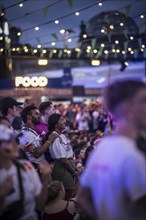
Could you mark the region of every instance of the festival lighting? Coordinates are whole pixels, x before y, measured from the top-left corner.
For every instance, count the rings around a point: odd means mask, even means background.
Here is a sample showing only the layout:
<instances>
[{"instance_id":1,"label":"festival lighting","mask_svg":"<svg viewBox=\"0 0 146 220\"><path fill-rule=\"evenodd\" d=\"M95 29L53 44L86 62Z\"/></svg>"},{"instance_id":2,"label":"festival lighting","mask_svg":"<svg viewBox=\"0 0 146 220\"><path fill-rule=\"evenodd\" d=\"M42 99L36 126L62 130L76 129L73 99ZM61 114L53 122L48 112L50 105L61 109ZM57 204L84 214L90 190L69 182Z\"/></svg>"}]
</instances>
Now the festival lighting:
<instances>
[{"instance_id":1,"label":"festival lighting","mask_svg":"<svg viewBox=\"0 0 146 220\"><path fill-rule=\"evenodd\" d=\"M99 66L100 64L100 60L91 60L91 65L95 66Z\"/></svg>"}]
</instances>

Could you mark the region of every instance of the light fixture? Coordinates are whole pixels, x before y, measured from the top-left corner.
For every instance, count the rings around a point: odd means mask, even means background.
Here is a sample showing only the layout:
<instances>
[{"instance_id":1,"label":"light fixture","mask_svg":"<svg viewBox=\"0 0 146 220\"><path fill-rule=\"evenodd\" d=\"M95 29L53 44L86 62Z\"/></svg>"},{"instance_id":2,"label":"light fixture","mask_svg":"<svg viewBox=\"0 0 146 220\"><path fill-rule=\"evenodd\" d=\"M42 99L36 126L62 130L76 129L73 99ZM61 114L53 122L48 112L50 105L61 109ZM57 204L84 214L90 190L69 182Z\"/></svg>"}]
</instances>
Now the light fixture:
<instances>
[{"instance_id":1,"label":"light fixture","mask_svg":"<svg viewBox=\"0 0 146 220\"><path fill-rule=\"evenodd\" d=\"M99 66L100 64L100 60L91 60L91 65L95 66Z\"/></svg>"},{"instance_id":2,"label":"light fixture","mask_svg":"<svg viewBox=\"0 0 146 220\"><path fill-rule=\"evenodd\" d=\"M124 51L122 51L122 54L125 55L127 53Z\"/></svg>"},{"instance_id":3,"label":"light fixture","mask_svg":"<svg viewBox=\"0 0 146 220\"><path fill-rule=\"evenodd\" d=\"M57 50L55 49L54 48L53 53L57 53Z\"/></svg>"},{"instance_id":4,"label":"light fixture","mask_svg":"<svg viewBox=\"0 0 146 220\"><path fill-rule=\"evenodd\" d=\"M100 3L97 4L101 7L102 5L101 1Z\"/></svg>"},{"instance_id":5,"label":"light fixture","mask_svg":"<svg viewBox=\"0 0 146 220\"><path fill-rule=\"evenodd\" d=\"M73 40L70 38L66 41L71 42Z\"/></svg>"},{"instance_id":6,"label":"light fixture","mask_svg":"<svg viewBox=\"0 0 146 220\"><path fill-rule=\"evenodd\" d=\"M145 48L145 45L144 44L140 47Z\"/></svg>"},{"instance_id":7,"label":"light fixture","mask_svg":"<svg viewBox=\"0 0 146 220\"><path fill-rule=\"evenodd\" d=\"M38 65L47 65L48 64L48 60L46 59L39 59L38 61Z\"/></svg>"},{"instance_id":8,"label":"light fixture","mask_svg":"<svg viewBox=\"0 0 146 220\"><path fill-rule=\"evenodd\" d=\"M97 53L97 50L95 49L94 48L93 53Z\"/></svg>"},{"instance_id":9,"label":"light fixture","mask_svg":"<svg viewBox=\"0 0 146 220\"><path fill-rule=\"evenodd\" d=\"M119 41L117 40L116 39L115 44L119 44Z\"/></svg>"},{"instance_id":10,"label":"light fixture","mask_svg":"<svg viewBox=\"0 0 146 220\"><path fill-rule=\"evenodd\" d=\"M101 47L105 47L105 43L104 45L102 42Z\"/></svg>"},{"instance_id":11,"label":"light fixture","mask_svg":"<svg viewBox=\"0 0 146 220\"><path fill-rule=\"evenodd\" d=\"M128 48L129 53L132 49L130 48Z\"/></svg>"},{"instance_id":12,"label":"light fixture","mask_svg":"<svg viewBox=\"0 0 146 220\"><path fill-rule=\"evenodd\" d=\"M120 53L120 50L118 49L115 51L118 53Z\"/></svg>"},{"instance_id":13,"label":"light fixture","mask_svg":"<svg viewBox=\"0 0 146 220\"><path fill-rule=\"evenodd\" d=\"M105 50L104 53L107 54L108 54L108 50Z\"/></svg>"},{"instance_id":14,"label":"light fixture","mask_svg":"<svg viewBox=\"0 0 146 220\"><path fill-rule=\"evenodd\" d=\"M83 38L87 38L87 35L85 34L84 33Z\"/></svg>"},{"instance_id":15,"label":"light fixture","mask_svg":"<svg viewBox=\"0 0 146 220\"><path fill-rule=\"evenodd\" d=\"M28 48L26 48L25 50L24 48L24 52L28 52Z\"/></svg>"},{"instance_id":16,"label":"light fixture","mask_svg":"<svg viewBox=\"0 0 146 220\"><path fill-rule=\"evenodd\" d=\"M0 48L0 52L3 52L5 50L2 48Z\"/></svg>"},{"instance_id":17,"label":"light fixture","mask_svg":"<svg viewBox=\"0 0 146 220\"><path fill-rule=\"evenodd\" d=\"M23 3L21 3L20 2L19 7L23 7Z\"/></svg>"},{"instance_id":18,"label":"light fixture","mask_svg":"<svg viewBox=\"0 0 146 220\"><path fill-rule=\"evenodd\" d=\"M105 77L101 77L101 78L97 80L97 83L101 84L101 83L105 82L106 78L105 80Z\"/></svg>"},{"instance_id":19,"label":"light fixture","mask_svg":"<svg viewBox=\"0 0 146 220\"><path fill-rule=\"evenodd\" d=\"M37 44L37 48L41 49L39 48L43 47L39 44L38 46Z\"/></svg>"},{"instance_id":20,"label":"light fixture","mask_svg":"<svg viewBox=\"0 0 146 220\"><path fill-rule=\"evenodd\" d=\"M59 22L59 20L55 20L55 24L58 24Z\"/></svg>"},{"instance_id":21,"label":"light fixture","mask_svg":"<svg viewBox=\"0 0 146 220\"><path fill-rule=\"evenodd\" d=\"M17 36L21 36L21 32L19 32L18 31Z\"/></svg>"},{"instance_id":22,"label":"light fixture","mask_svg":"<svg viewBox=\"0 0 146 220\"><path fill-rule=\"evenodd\" d=\"M64 49L64 52L67 53L67 49Z\"/></svg>"},{"instance_id":23,"label":"light fixture","mask_svg":"<svg viewBox=\"0 0 146 220\"><path fill-rule=\"evenodd\" d=\"M80 48L75 48L75 50L76 52L80 52Z\"/></svg>"},{"instance_id":24,"label":"light fixture","mask_svg":"<svg viewBox=\"0 0 146 220\"><path fill-rule=\"evenodd\" d=\"M145 49L141 48L141 52L144 52L144 50Z\"/></svg>"},{"instance_id":25,"label":"light fixture","mask_svg":"<svg viewBox=\"0 0 146 220\"><path fill-rule=\"evenodd\" d=\"M3 40L3 38L4 37L0 36L0 40Z\"/></svg>"},{"instance_id":26,"label":"light fixture","mask_svg":"<svg viewBox=\"0 0 146 220\"><path fill-rule=\"evenodd\" d=\"M52 42L51 45L54 46L57 44L54 42Z\"/></svg>"},{"instance_id":27,"label":"light fixture","mask_svg":"<svg viewBox=\"0 0 146 220\"><path fill-rule=\"evenodd\" d=\"M60 32L62 34L66 33L65 32L65 29L61 29Z\"/></svg>"},{"instance_id":28,"label":"light fixture","mask_svg":"<svg viewBox=\"0 0 146 220\"><path fill-rule=\"evenodd\" d=\"M101 29L101 33L105 33L105 30L103 29Z\"/></svg>"},{"instance_id":29,"label":"light fixture","mask_svg":"<svg viewBox=\"0 0 146 220\"><path fill-rule=\"evenodd\" d=\"M113 30L114 29L114 25L110 25L110 29Z\"/></svg>"},{"instance_id":30,"label":"light fixture","mask_svg":"<svg viewBox=\"0 0 146 220\"><path fill-rule=\"evenodd\" d=\"M117 51L114 49L112 49L112 52L115 53Z\"/></svg>"},{"instance_id":31,"label":"light fixture","mask_svg":"<svg viewBox=\"0 0 146 220\"><path fill-rule=\"evenodd\" d=\"M129 63L128 62L124 62L125 65L128 66L129 66Z\"/></svg>"},{"instance_id":32,"label":"light fixture","mask_svg":"<svg viewBox=\"0 0 146 220\"><path fill-rule=\"evenodd\" d=\"M71 51L69 50L68 49L67 54L71 54Z\"/></svg>"},{"instance_id":33,"label":"light fixture","mask_svg":"<svg viewBox=\"0 0 146 220\"><path fill-rule=\"evenodd\" d=\"M33 52L36 53L37 53L37 49L34 49Z\"/></svg>"},{"instance_id":34,"label":"light fixture","mask_svg":"<svg viewBox=\"0 0 146 220\"><path fill-rule=\"evenodd\" d=\"M85 52L90 53L90 50L88 49L85 50L87 51Z\"/></svg>"},{"instance_id":35,"label":"light fixture","mask_svg":"<svg viewBox=\"0 0 146 220\"><path fill-rule=\"evenodd\" d=\"M12 48L13 53L15 50L16 52L16 48Z\"/></svg>"},{"instance_id":36,"label":"light fixture","mask_svg":"<svg viewBox=\"0 0 146 220\"><path fill-rule=\"evenodd\" d=\"M133 40L135 38L132 36L130 36L130 40Z\"/></svg>"},{"instance_id":37,"label":"light fixture","mask_svg":"<svg viewBox=\"0 0 146 220\"><path fill-rule=\"evenodd\" d=\"M134 54L134 51L130 51L131 54Z\"/></svg>"},{"instance_id":38,"label":"light fixture","mask_svg":"<svg viewBox=\"0 0 146 220\"><path fill-rule=\"evenodd\" d=\"M35 27L35 30L38 31L39 29L39 27Z\"/></svg>"},{"instance_id":39,"label":"light fixture","mask_svg":"<svg viewBox=\"0 0 146 220\"><path fill-rule=\"evenodd\" d=\"M144 15L140 15L140 18L143 19L144 17Z\"/></svg>"},{"instance_id":40,"label":"light fixture","mask_svg":"<svg viewBox=\"0 0 146 220\"><path fill-rule=\"evenodd\" d=\"M45 54L47 52L44 48L42 52Z\"/></svg>"},{"instance_id":41,"label":"light fixture","mask_svg":"<svg viewBox=\"0 0 146 220\"><path fill-rule=\"evenodd\" d=\"M124 26L124 23L122 22L121 21L120 26Z\"/></svg>"},{"instance_id":42,"label":"light fixture","mask_svg":"<svg viewBox=\"0 0 146 220\"><path fill-rule=\"evenodd\" d=\"M75 15L78 16L79 16L79 12L76 12Z\"/></svg>"},{"instance_id":43,"label":"light fixture","mask_svg":"<svg viewBox=\"0 0 146 220\"><path fill-rule=\"evenodd\" d=\"M27 49L27 46L24 46L23 48L24 50Z\"/></svg>"},{"instance_id":44,"label":"light fixture","mask_svg":"<svg viewBox=\"0 0 146 220\"><path fill-rule=\"evenodd\" d=\"M87 46L87 50L88 48L90 51L91 47L92 46Z\"/></svg>"},{"instance_id":45,"label":"light fixture","mask_svg":"<svg viewBox=\"0 0 146 220\"><path fill-rule=\"evenodd\" d=\"M16 51L20 51L20 50L19 46L17 49L16 47Z\"/></svg>"}]
</instances>

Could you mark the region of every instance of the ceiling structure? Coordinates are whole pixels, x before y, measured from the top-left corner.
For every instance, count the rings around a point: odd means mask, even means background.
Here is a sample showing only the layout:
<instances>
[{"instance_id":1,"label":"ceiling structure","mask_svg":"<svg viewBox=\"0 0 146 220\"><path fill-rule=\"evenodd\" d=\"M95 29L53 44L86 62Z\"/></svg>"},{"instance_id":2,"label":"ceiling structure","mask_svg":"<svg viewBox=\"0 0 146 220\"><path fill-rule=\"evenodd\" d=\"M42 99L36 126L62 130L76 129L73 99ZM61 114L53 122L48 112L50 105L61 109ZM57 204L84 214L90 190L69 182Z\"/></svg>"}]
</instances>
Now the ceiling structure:
<instances>
[{"instance_id":1,"label":"ceiling structure","mask_svg":"<svg viewBox=\"0 0 146 220\"><path fill-rule=\"evenodd\" d=\"M67 44L68 48L75 48L77 44L79 38L81 21L84 21L86 23L93 17L103 12L112 11L119 11L126 14L134 20L138 27L140 27L145 24L146 12L146 1L144 0L92 0L25 0L21 1L17 0L0 0L0 6L5 6L5 15L8 21L9 25L18 27L21 31L20 42L22 44L29 44L33 47L40 45L44 48L55 48L64 48L64 44L68 43ZM63 29L66 30L72 30L65 36L59 32Z\"/></svg>"}]
</instances>

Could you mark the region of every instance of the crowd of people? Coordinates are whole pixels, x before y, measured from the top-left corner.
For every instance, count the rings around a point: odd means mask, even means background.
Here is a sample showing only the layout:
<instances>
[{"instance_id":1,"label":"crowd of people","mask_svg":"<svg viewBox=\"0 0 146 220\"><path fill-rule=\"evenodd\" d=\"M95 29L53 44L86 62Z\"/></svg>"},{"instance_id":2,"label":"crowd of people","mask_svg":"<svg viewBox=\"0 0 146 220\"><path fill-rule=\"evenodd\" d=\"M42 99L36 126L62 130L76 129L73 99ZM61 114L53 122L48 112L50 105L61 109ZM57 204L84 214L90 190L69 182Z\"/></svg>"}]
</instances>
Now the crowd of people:
<instances>
[{"instance_id":1,"label":"crowd of people","mask_svg":"<svg viewBox=\"0 0 146 220\"><path fill-rule=\"evenodd\" d=\"M87 219L116 220L145 219L146 215L145 211L146 199L146 150L145 146L146 140L146 121L145 117L146 109L146 91L144 83L137 81L125 81L121 82L117 82L107 88L104 99L104 104L97 100L89 104L71 104L67 107L62 104L54 105L52 101L43 102L36 106L32 104L17 102L13 97L5 97L0 100L0 208L0 219L5 220L56 220L62 218L64 220L83 220Z\"/></svg>"}]
</instances>

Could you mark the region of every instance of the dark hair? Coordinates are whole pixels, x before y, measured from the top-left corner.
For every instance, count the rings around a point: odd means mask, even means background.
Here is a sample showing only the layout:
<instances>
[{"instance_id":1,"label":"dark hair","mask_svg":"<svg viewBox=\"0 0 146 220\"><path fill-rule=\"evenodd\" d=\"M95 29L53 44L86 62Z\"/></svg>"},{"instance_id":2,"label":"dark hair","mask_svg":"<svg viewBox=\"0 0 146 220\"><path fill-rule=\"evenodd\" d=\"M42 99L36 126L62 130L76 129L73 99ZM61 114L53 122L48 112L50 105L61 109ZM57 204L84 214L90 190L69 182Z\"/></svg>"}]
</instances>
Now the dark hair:
<instances>
[{"instance_id":1,"label":"dark hair","mask_svg":"<svg viewBox=\"0 0 146 220\"><path fill-rule=\"evenodd\" d=\"M124 81L119 81L112 84L106 89L104 95L105 103L109 111L113 113L114 112L116 107L121 103L128 100L129 99L134 98L134 97L138 92L139 90L143 88L145 89L145 85L144 83L140 81L130 80L126 80Z\"/></svg>"},{"instance_id":2,"label":"dark hair","mask_svg":"<svg viewBox=\"0 0 146 220\"><path fill-rule=\"evenodd\" d=\"M21 117L24 123L28 122L27 121L27 116L30 115L32 110L37 109L36 106L32 105L30 105L26 107L22 110L21 115Z\"/></svg>"},{"instance_id":3,"label":"dark hair","mask_svg":"<svg viewBox=\"0 0 146 220\"><path fill-rule=\"evenodd\" d=\"M77 148L74 152L76 158L78 158L79 155L82 149L81 148Z\"/></svg>"},{"instance_id":4,"label":"dark hair","mask_svg":"<svg viewBox=\"0 0 146 220\"><path fill-rule=\"evenodd\" d=\"M51 107L52 103L53 102L48 101L47 102L43 102L39 105L39 109L40 113L44 115L47 108L50 107Z\"/></svg>"},{"instance_id":5,"label":"dark hair","mask_svg":"<svg viewBox=\"0 0 146 220\"><path fill-rule=\"evenodd\" d=\"M48 120L48 127L49 133L52 133L55 129L55 127L59 120L61 116L60 114L55 113L51 115Z\"/></svg>"},{"instance_id":6,"label":"dark hair","mask_svg":"<svg viewBox=\"0 0 146 220\"><path fill-rule=\"evenodd\" d=\"M48 187L48 196L46 204L51 201L55 199L58 195L62 187L62 182L60 181L53 181Z\"/></svg>"}]
</instances>

